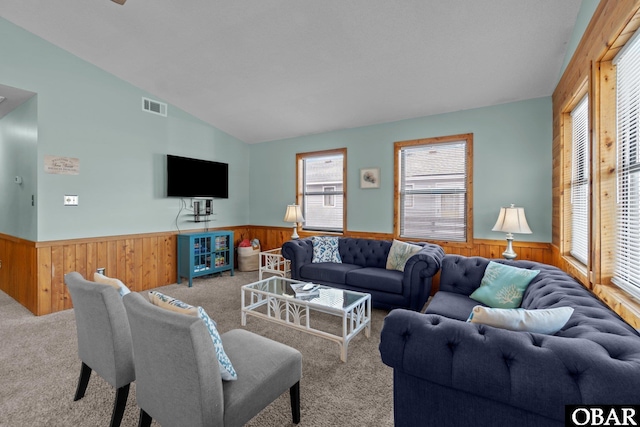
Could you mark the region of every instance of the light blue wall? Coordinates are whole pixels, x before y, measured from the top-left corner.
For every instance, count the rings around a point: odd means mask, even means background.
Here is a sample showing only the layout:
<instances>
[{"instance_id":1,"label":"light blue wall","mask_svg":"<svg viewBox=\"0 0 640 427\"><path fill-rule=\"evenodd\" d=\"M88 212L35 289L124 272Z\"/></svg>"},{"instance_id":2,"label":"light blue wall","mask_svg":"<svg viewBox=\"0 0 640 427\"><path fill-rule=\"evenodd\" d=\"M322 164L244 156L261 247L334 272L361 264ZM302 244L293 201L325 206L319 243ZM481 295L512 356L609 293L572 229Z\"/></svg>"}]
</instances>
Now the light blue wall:
<instances>
[{"instance_id":1,"label":"light blue wall","mask_svg":"<svg viewBox=\"0 0 640 427\"><path fill-rule=\"evenodd\" d=\"M208 223L212 228L247 224L249 207L248 145L170 105L166 118L141 111L141 96L157 98L111 75L1 18L0 19L0 83L38 93L38 125L37 158L33 159L38 174L37 195L37 240L41 241L175 230L180 205L179 200L165 198L165 171L164 156L168 153L229 163L229 199L214 201L215 222ZM57 175L44 173L44 155L74 157L80 160L80 175ZM64 194L79 195L79 207L63 207ZM186 221L187 215L182 215L179 221L179 229L200 228L204 225ZM17 231L6 233L15 235Z\"/></svg>"},{"instance_id":2,"label":"light blue wall","mask_svg":"<svg viewBox=\"0 0 640 427\"><path fill-rule=\"evenodd\" d=\"M37 177L35 161L37 154L37 97L33 96L0 120L0 233L12 235L23 239L35 241L37 236L37 208L31 204L31 197L36 195ZM15 176L20 176L23 182L19 185L14 182Z\"/></svg>"},{"instance_id":3,"label":"light blue wall","mask_svg":"<svg viewBox=\"0 0 640 427\"><path fill-rule=\"evenodd\" d=\"M467 133L474 133L474 145L474 238L503 239L504 235L490 231L497 218L500 207L512 203L524 207L533 235L518 235L516 239L524 241L551 242L552 192L552 106L550 97L520 102L334 132L251 145L250 225L287 226L283 221L286 205L295 201L295 153L347 147L347 227L349 231L393 233L393 147L395 141L399 141ZM381 189L359 189L359 169L366 167L381 167Z\"/></svg>"}]
</instances>

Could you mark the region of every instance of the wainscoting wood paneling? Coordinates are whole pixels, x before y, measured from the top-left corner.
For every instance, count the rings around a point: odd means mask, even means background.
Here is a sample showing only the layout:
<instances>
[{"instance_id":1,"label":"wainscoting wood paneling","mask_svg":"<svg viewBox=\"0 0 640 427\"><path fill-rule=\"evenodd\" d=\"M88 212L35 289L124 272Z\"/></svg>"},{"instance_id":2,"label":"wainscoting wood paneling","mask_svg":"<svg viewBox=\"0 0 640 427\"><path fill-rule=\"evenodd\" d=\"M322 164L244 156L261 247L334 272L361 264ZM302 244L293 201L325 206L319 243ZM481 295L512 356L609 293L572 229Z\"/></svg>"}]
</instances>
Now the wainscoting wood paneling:
<instances>
[{"instance_id":1,"label":"wainscoting wood paneling","mask_svg":"<svg viewBox=\"0 0 640 427\"><path fill-rule=\"evenodd\" d=\"M6 293L31 311L35 313L37 309L36 278L36 258L35 243L11 236L0 234L0 290Z\"/></svg>"},{"instance_id":2,"label":"wainscoting wood paneling","mask_svg":"<svg viewBox=\"0 0 640 427\"><path fill-rule=\"evenodd\" d=\"M104 268L107 275L122 280L132 291L142 291L177 282L176 232L166 232L118 236L113 236L42 242L32 242L6 235L0 234L0 289L38 316L72 308L72 302L64 282L64 275L75 270L90 280L97 268ZM233 232L236 246L242 238L254 237L246 226L222 228ZM289 230L283 229L276 232L262 232L267 241L279 240L277 236ZM198 232L201 230L189 230L189 232Z\"/></svg>"},{"instance_id":3,"label":"wainscoting wood paneling","mask_svg":"<svg viewBox=\"0 0 640 427\"><path fill-rule=\"evenodd\" d=\"M119 278L133 291L142 291L177 282L176 232L166 232L118 236L111 236L35 243L0 234L0 288L35 314L43 315L71 308L72 302L64 283L64 274L75 270L90 279L97 268L105 268L107 276ZM292 227L251 226L221 227L234 232L235 246L243 239L260 239L262 251L277 248L290 239ZM440 242L446 253L499 259L506 248L506 240L487 240L477 239L471 246ZM514 247L519 259L552 263L550 244L544 243L515 241ZM347 237L391 240L395 237L390 233L346 232ZM318 233L299 231L300 237L307 237Z\"/></svg>"}]
</instances>

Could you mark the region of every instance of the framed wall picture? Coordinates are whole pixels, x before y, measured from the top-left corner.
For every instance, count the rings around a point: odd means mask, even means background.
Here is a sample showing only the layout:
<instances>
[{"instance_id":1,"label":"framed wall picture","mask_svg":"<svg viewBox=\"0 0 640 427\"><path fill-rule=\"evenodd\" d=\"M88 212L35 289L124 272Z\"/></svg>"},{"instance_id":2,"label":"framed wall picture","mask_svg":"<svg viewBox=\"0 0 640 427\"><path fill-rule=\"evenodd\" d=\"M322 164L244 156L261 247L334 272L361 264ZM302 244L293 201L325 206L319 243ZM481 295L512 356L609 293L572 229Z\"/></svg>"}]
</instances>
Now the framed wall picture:
<instances>
[{"instance_id":1,"label":"framed wall picture","mask_svg":"<svg viewBox=\"0 0 640 427\"><path fill-rule=\"evenodd\" d=\"M360 171L360 188L365 189L380 188L380 168L361 168Z\"/></svg>"}]
</instances>

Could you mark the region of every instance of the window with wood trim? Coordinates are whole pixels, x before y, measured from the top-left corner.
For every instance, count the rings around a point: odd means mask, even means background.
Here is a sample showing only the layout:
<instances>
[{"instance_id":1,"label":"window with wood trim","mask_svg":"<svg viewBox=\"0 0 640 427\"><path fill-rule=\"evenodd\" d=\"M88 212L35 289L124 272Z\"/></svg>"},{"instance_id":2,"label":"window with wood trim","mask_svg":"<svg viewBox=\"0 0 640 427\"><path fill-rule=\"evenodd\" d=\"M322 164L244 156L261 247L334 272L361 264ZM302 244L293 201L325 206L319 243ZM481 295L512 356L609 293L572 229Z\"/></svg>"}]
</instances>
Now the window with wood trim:
<instances>
[{"instance_id":1,"label":"window with wood trim","mask_svg":"<svg viewBox=\"0 0 640 427\"><path fill-rule=\"evenodd\" d=\"M469 243L473 237L472 228L472 134L449 136L398 142L394 144L396 185L394 199L394 211L395 235L399 237L436 241L459 242Z\"/></svg>"},{"instance_id":2,"label":"window with wood trim","mask_svg":"<svg viewBox=\"0 0 640 427\"><path fill-rule=\"evenodd\" d=\"M346 148L326 151L303 153L297 153L297 201L301 207L305 220L302 226L302 230L333 232L344 232L346 217Z\"/></svg>"},{"instance_id":3,"label":"window with wood trim","mask_svg":"<svg viewBox=\"0 0 640 427\"><path fill-rule=\"evenodd\" d=\"M588 265L589 245L589 238L590 182L589 117L588 95L583 97L570 114L572 123L571 144L572 151L571 160L570 202L571 212L571 233L569 253L584 265Z\"/></svg>"},{"instance_id":4,"label":"window with wood trim","mask_svg":"<svg viewBox=\"0 0 640 427\"><path fill-rule=\"evenodd\" d=\"M617 174L616 244L615 249L613 282L635 296L640 298L640 137L640 40L637 32L633 39L627 43L614 59L617 79L616 89L617 145Z\"/></svg>"}]
</instances>

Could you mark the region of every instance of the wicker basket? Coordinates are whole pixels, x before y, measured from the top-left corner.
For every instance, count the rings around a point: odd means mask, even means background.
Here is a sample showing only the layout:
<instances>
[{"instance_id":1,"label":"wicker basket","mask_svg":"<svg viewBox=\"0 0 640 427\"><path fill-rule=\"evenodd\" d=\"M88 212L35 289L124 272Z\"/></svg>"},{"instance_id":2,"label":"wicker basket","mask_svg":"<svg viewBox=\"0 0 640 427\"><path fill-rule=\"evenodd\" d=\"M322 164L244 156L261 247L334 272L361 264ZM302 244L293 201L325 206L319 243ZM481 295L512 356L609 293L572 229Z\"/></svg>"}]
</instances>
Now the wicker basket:
<instances>
[{"instance_id":1,"label":"wicker basket","mask_svg":"<svg viewBox=\"0 0 640 427\"><path fill-rule=\"evenodd\" d=\"M259 257L260 249L259 247L255 249L252 247L238 247L238 271L257 271L259 268Z\"/></svg>"}]
</instances>

